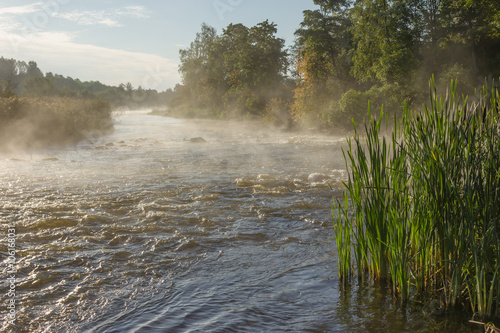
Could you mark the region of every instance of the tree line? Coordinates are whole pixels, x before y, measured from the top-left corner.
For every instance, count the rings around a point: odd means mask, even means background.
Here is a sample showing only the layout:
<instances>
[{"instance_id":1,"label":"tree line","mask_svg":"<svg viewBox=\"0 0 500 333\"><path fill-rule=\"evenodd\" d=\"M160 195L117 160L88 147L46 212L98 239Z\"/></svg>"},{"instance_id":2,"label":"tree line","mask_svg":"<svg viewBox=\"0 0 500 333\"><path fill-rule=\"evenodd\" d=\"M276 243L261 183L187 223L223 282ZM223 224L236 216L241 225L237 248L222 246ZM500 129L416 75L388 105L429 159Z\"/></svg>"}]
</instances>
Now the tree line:
<instances>
[{"instance_id":1,"label":"tree line","mask_svg":"<svg viewBox=\"0 0 500 333\"><path fill-rule=\"evenodd\" d=\"M383 106L386 112L395 115L401 112L404 100L415 106L421 105L427 95L429 79L434 76L439 87L447 87L451 79L458 79L463 92L472 92L475 87L481 86L486 78L498 78L500 73L500 3L496 0L313 0L319 9L303 11L303 20L295 33L295 44L287 50L284 40L276 36L277 25L266 20L249 29L241 24L231 24L219 34L211 27L205 24L189 47L180 51L180 71L183 82L175 88L170 107L185 115L220 117L265 117L289 125L301 122L307 125L327 128L338 127L349 127L352 121L361 122L366 119L368 102L373 109Z\"/></svg>"},{"instance_id":2,"label":"tree line","mask_svg":"<svg viewBox=\"0 0 500 333\"><path fill-rule=\"evenodd\" d=\"M100 99L109 103L112 108L145 108L158 106L167 104L173 95L172 88L162 92L150 89L145 89L140 86L135 89L130 82L121 84L118 86L112 86L106 85L98 81L83 81L51 72L43 73L35 61L26 62L13 59L7 59L0 56L0 97L22 96L25 97L54 97L88 99Z\"/></svg>"},{"instance_id":3,"label":"tree line","mask_svg":"<svg viewBox=\"0 0 500 333\"><path fill-rule=\"evenodd\" d=\"M180 51L180 72L184 83L175 88L176 95L171 104L175 107L180 107L189 112L202 113L208 116L228 117L241 115L262 116L270 100L279 97L285 98L291 91L287 86L287 71L289 67L289 62L284 40L276 37L277 30L276 25L266 21L249 28L241 24L230 24L219 36L213 28L204 24L189 48Z\"/></svg>"},{"instance_id":4,"label":"tree line","mask_svg":"<svg viewBox=\"0 0 500 333\"><path fill-rule=\"evenodd\" d=\"M114 129L112 118L112 110L123 108L135 109L166 105L175 93L170 89L164 92L139 87L135 89L131 83L121 84L116 87L103 84L97 81L84 82L80 80L48 72L44 74L34 61L27 62L0 57L0 151L7 151L73 144L83 139L111 133Z\"/></svg>"}]
</instances>

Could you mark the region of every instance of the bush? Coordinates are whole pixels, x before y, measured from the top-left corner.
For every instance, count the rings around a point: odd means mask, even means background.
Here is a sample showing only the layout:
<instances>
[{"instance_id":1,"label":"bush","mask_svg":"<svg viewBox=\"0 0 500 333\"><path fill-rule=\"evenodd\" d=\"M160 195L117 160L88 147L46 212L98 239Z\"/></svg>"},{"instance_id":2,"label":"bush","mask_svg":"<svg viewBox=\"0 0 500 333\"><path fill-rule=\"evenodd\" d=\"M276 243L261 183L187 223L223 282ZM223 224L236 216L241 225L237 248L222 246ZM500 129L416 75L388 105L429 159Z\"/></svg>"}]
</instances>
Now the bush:
<instances>
[{"instance_id":1,"label":"bush","mask_svg":"<svg viewBox=\"0 0 500 333\"><path fill-rule=\"evenodd\" d=\"M0 146L4 148L32 148L63 144L71 144L90 136L101 135L111 132L113 128L111 117L111 109L108 103L101 100L75 99L69 98L39 98L12 97L8 98L0 98Z\"/></svg>"},{"instance_id":2,"label":"bush","mask_svg":"<svg viewBox=\"0 0 500 333\"><path fill-rule=\"evenodd\" d=\"M267 105L265 111L264 120L268 122L272 123L276 126L283 126L287 129L291 128L293 124L293 119L290 113L290 105L286 102L281 99L273 98Z\"/></svg>"},{"instance_id":3,"label":"bush","mask_svg":"<svg viewBox=\"0 0 500 333\"><path fill-rule=\"evenodd\" d=\"M363 92L351 89L344 93L338 102L332 104L330 108L332 115L332 122L344 128L352 128L352 120L357 124L364 124L369 121L368 110L368 106L374 109L380 109L383 107L385 113L391 117L395 116L403 103L404 97L399 86L395 84L387 84L382 86L373 86L370 90Z\"/></svg>"},{"instance_id":4,"label":"bush","mask_svg":"<svg viewBox=\"0 0 500 333\"><path fill-rule=\"evenodd\" d=\"M444 90L443 88L447 88L452 80L458 81L459 85L457 88L457 94L460 95L465 94L469 94L473 93L476 86L476 81L473 74L473 70L465 68L462 64L457 63L449 66L444 66L440 74L438 81L438 86L439 90Z\"/></svg>"}]
</instances>

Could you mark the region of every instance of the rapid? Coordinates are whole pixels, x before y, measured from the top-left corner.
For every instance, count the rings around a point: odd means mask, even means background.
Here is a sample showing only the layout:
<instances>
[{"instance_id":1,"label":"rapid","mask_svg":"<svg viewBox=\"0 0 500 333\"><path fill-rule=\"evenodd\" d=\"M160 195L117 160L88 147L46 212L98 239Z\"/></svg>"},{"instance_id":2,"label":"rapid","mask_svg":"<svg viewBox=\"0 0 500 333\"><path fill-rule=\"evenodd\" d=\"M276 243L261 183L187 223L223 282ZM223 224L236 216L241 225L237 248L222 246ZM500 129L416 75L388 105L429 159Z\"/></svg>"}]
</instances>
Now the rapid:
<instances>
[{"instance_id":1,"label":"rapid","mask_svg":"<svg viewBox=\"0 0 500 333\"><path fill-rule=\"evenodd\" d=\"M243 126L236 123L188 121L147 115L143 112L127 112L116 116L114 134L70 147L32 152L0 155L0 194L1 220L16 225L16 244L18 305L16 327L24 331L53 332L151 332L248 330L311 329L322 327L332 315L329 311L337 295L333 242L322 243L330 238L332 193L327 184L337 185L344 175L339 139L320 135L292 135L268 130L255 122ZM191 137L203 137L207 143L190 143Z\"/></svg>"},{"instance_id":2,"label":"rapid","mask_svg":"<svg viewBox=\"0 0 500 333\"><path fill-rule=\"evenodd\" d=\"M7 224L16 227L16 326L1 322L3 331L25 332L338 332L363 330L370 331L399 331L407 328L406 320L395 307L390 295L377 295L377 288L340 290L332 225L332 196L340 197L346 174L341 148L346 139L315 133L287 133L252 122L241 124L232 122L183 120L148 115L144 112L126 112L115 116L115 132L108 136L82 142L75 146L0 155L0 209L2 250L7 248ZM0 301L3 315L7 310L7 257L2 256ZM207 143L192 143L188 139L201 136Z\"/></svg>"}]
</instances>

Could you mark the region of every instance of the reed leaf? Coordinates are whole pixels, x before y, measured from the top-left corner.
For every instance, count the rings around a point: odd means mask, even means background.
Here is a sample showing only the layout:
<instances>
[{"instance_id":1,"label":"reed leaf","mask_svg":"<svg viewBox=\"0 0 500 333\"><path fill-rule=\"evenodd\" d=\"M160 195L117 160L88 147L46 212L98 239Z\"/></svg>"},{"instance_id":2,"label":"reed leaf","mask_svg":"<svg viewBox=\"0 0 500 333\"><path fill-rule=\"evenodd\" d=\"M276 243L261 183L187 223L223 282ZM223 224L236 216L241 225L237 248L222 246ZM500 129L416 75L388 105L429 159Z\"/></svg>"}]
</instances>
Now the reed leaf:
<instances>
[{"instance_id":1,"label":"reed leaf","mask_svg":"<svg viewBox=\"0 0 500 333\"><path fill-rule=\"evenodd\" d=\"M468 302L472 310L482 317L497 315L500 305L500 286L498 280L500 261L500 158L499 91L485 86L471 100L466 96L456 96L457 82L452 81L446 95L438 95L434 79L430 79L430 103L419 112L404 107L401 120L396 121L390 139L381 135L382 120L386 117L382 109L377 118L371 116L362 136L355 128L354 136L348 139L348 148L344 153L348 173L343 204L338 203L339 215L336 219L336 234L342 265L347 262L357 266L339 269L340 276L367 276L373 280L387 280L395 296L403 302L416 297L429 298L436 297L444 300L444 306L454 307ZM356 260L351 262L351 250Z\"/></svg>"}]
</instances>

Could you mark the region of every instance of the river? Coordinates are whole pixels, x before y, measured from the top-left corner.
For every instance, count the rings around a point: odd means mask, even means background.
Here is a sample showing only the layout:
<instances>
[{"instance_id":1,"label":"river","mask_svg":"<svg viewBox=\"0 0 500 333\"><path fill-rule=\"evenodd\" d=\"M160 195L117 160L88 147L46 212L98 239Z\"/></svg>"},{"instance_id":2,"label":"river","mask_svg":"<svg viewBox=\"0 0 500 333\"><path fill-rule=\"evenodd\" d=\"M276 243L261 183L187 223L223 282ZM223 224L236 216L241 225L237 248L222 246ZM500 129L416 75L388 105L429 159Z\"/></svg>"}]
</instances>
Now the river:
<instances>
[{"instance_id":1,"label":"river","mask_svg":"<svg viewBox=\"0 0 500 333\"><path fill-rule=\"evenodd\" d=\"M82 142L76 146L0 155L0 217L2 224L2 249L6 252L8 227L15 231L15 326L3 321L2 330L16 332L386 332L410 331L429 328L428 320L408 318L408 314L397 307L388 293L372 287L355 287L341 291L336 268L336 256L331 217L332 195L340 196L342 180L346 177L341 148L346 143L343 138L314 133L287 133L252 122L240 124L231 122L182 120L148 115L144 112L126 112L115 116L115 131L112 135ZM9 311L8 258L2 256L2 286L0 297L2 317ZM190 143L189 138L203 137L207 143Z\"/></svg>"}]
</instances>

